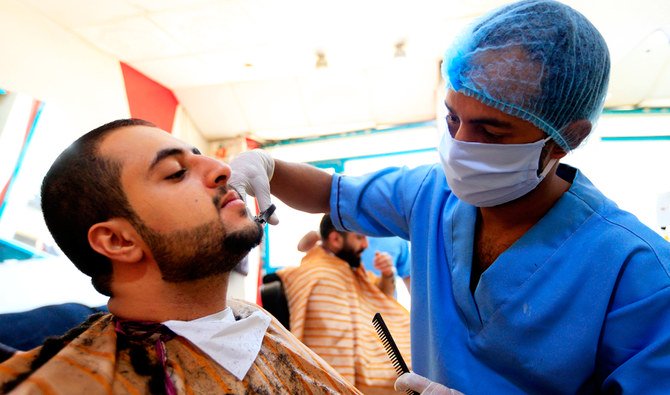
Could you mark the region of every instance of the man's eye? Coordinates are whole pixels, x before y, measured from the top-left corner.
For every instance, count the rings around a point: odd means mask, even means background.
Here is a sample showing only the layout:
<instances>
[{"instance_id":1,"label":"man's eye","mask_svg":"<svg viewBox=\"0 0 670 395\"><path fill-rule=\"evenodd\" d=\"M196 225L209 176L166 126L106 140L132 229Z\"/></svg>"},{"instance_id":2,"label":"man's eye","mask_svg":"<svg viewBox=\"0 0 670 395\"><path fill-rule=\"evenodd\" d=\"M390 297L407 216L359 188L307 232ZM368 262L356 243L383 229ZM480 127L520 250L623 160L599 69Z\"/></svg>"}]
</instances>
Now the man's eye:
<instances>
[{"instance_id":1,"label":"man's eye","mask_svg":"<svg viewBox=\"0 0 670 395\"><path fill-rule=\"evenodd\" d=\"M484 142L493 143L498 142L504 137L498 134L497 134L485 129L482 129L481 133L484 139Z\"/></svg>"},{"instance_id":2,"label":"man's eye","mask_svg":"<svg viewBox=\"0 0 670 395\"><path fill-rule=\"evenodd\" d=\"M183 178L186 172L186 169L182 169L170 175L165 178L167 180L175 179L179 179Z\"/></svg>"},{"instance_id":3,"label":"man's eye","mask_svg":"<svg viewBox=\"0 0 670 395\"><path fill-rule=\"evenodd\" d=\"M445 117L446 122L449 124L457 123L459 121L457 117L451 114L447 114Z\"/></svg>"}]
</instances>

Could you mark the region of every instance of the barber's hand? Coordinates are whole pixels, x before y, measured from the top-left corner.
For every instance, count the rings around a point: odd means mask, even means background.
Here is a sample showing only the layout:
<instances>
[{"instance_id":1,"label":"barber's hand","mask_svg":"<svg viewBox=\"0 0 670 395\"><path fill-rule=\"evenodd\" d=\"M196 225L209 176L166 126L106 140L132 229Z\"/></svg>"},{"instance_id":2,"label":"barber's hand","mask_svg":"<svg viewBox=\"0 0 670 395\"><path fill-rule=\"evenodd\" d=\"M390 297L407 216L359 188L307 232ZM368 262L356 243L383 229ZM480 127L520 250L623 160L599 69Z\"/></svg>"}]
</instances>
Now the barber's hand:
<instances>
[{"instance_id":1,"label":"barber's hand","mask_svg":"<svg viewBox=\"0 0 670 395\"><path fill-rule=\"evenodd\" d=\"M274 159L267 152L258 149L250 151L246 151L236 156L230 164L232 171L231 177L228 184L234 188L242 195L242 199L246 201L246 194L256 197L261 212L267 210L271 203L270 184L274 171ZM275 225L279 222L275 213L273 213L268 220L270 224Z\"/></svg>"},{"instance_id":2,"label":"barber's hand","mask_svg":"<svg viewBox=\"0 0 670 395\"><path fill-rule=\"evenodd\" d=\"M374 268L378 270L384 277L390 277L395 275L394 265L391 257L388 253L376 251L373 260L373 264Z\"/></svg>"},{"instance_id":3,"label":"barber's hand","mask_svg":"<svg viewBox=\"0 0 670 395\"><path fill-rule=\"evenodd\" d=\"M409 372L402 375L397 379L394 386L396 391L403 391L412 390L424 395L465 395L460 392L430 380L413 372Z\"/></svg>"}]
</instances>

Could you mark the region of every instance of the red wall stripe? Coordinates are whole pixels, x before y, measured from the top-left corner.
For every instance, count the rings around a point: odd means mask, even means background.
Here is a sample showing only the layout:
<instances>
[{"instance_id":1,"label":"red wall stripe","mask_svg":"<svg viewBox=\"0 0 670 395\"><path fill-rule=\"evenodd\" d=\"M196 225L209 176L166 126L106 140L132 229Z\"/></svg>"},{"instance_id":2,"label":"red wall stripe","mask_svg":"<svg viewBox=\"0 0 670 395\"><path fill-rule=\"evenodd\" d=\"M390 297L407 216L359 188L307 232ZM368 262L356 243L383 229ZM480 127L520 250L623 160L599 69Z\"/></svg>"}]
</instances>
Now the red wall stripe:
<instances>
[{"instance_id":1,"label":"red wall stripe","mask_svg":"<svg viewBox=\"0 0 670 395\"><path fill-rule=\"evenodd\" d=\"M131 117L136 118L140 118L152 122L165 131L172 132L172 129L178 101L172 91L159 83L151 79L135 69L124 63L120 62L122 70Z\"/></svg>"},{"instance_id":2,"label":"red wall stripe","mask_svg":"<svg viewBox=\"0 0 670 395\"><path fill-rule=\"evenodd\" d=\"M6 204L5 200L10 187L15 179L22 164L25 153L29 144L37 122L42 109L43 102L33 99L30 113L26 127L20 153L12 173L0 192L0 217L2 216Z\"/></svg>"}]
</instances>

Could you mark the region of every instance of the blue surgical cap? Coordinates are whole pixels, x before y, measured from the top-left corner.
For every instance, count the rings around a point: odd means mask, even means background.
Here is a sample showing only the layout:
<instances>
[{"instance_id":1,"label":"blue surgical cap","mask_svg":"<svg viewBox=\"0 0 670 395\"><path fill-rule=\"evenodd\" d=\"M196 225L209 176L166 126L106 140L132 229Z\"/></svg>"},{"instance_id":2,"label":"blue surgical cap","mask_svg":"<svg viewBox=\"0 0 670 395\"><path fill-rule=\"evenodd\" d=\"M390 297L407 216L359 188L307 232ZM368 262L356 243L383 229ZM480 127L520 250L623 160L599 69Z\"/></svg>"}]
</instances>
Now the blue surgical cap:
<instances>
[{"instance_id":1,"label":"blue surgical cap","mask_svg":"<svg viewBox=\"0 0 670 395\"><path fill-rule=\"evenodd\" d=\"M565 150L570 151L583 140L583 129L567 127L573 122L579 120L588 120L594 125L603 108L609 79L610 59L608 48L601 34L583 15L566 5L553 0L526 0L503 6L475 22L460 35L445 54L442 70L448 88L472 97L487 105L530 122L545 132Z\"/></svg>"}]
</instances>

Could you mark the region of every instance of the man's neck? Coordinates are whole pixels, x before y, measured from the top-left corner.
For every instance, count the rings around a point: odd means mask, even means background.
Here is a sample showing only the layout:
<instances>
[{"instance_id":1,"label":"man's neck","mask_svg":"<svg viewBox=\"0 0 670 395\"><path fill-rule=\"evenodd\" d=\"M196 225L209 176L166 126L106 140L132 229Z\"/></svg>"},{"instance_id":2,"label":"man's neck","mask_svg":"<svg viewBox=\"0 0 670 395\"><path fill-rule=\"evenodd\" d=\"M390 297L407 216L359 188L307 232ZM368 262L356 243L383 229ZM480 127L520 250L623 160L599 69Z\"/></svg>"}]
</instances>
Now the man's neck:
<instances>
[{"instance_id":1,"label":"man's neck","mask_svg":"<svg viewBox=\"0 0 670 395\"><path fill-rule=\"evenodd\" d=\"M114 295L108 302L109 311L118 317L126 320L160 322L171 320L189 321L219 312L227 308L226 300L228 277L228 273L190 282L176 283L157 282L153 283L114 285Z\"/></svg>"},{"instance_id":2,"label":"man's neck","mask_svg":"<svg viewBox=\"0 0 670 395\"><path fill-rule=\"evenodd\" d=\"M523 197L507 204L489 208L479 208L475 229L474 240L473 263L471 272L470 285L471 291L474 292L481 275L497 258L501 254L522 236L547 213L570 186L570 184L552 172L536 189Z\"/></svg>"},{"instance_id":3,"label":"man's neck","mask_svg":"<svg viewBox=\"0 0 670 395\"><path fill-rule=\"evenodd\" d=\"M327 254L335 256L336 254L330 247L329 249L328 243L327 243L323 241L322 242L320 246Z\"/></svg>"},{"instance_id":4,"label":"man's neck","mask_svg":"<svg viewBox=\"0 0 670 395\"><path fill-rule=\"evenodd\" d=\"M544 180L535 189L524 196L511 202L501 205L493 207L479 208L481 223L480 225L491 230L504 230L523 229L527 230L540 220L553 206L570 187L570 183L564 180L554 172L550 172Z\"/></svg>"}]
</instances>

